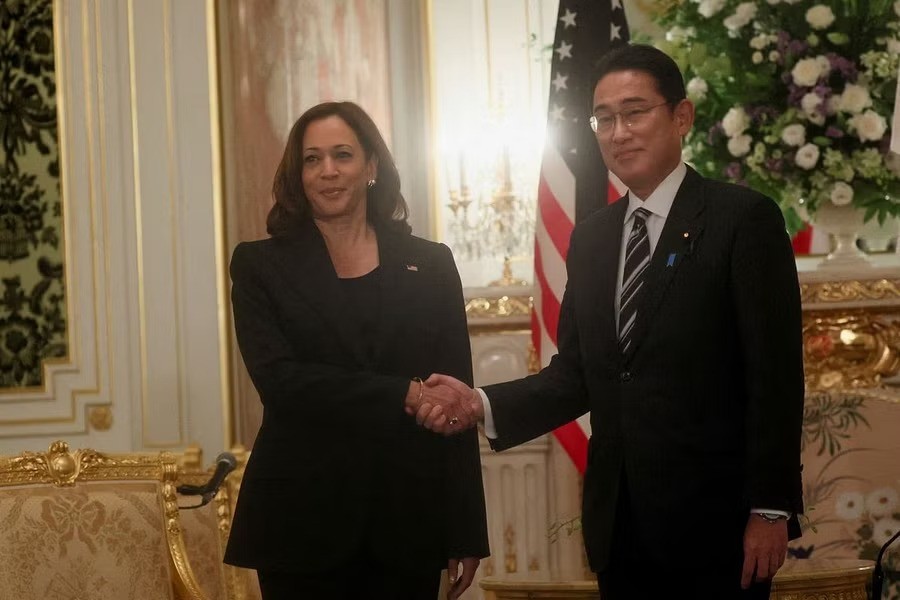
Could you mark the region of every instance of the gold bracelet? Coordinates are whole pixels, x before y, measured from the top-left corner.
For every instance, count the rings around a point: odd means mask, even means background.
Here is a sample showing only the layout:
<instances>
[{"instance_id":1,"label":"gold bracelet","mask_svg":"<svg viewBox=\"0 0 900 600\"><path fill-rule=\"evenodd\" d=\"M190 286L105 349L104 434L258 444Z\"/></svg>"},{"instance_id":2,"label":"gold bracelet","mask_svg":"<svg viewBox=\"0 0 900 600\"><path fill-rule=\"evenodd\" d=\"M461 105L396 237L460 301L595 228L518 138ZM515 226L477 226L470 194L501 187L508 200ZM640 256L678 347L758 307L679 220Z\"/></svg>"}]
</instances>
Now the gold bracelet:
<instances>
[{"instance_id":1,"label":"gold bracelet","mask_svg":"<svg viewBox=\"0 0 900 600\"><path fill-rule=\"evenodd\" d=\"M414 377L411 379L419 384L418 395L416 401L417 405L421 403L423 397L424 391L424 384L423 380L419 377Z\"/></svg>"}]
</instances>

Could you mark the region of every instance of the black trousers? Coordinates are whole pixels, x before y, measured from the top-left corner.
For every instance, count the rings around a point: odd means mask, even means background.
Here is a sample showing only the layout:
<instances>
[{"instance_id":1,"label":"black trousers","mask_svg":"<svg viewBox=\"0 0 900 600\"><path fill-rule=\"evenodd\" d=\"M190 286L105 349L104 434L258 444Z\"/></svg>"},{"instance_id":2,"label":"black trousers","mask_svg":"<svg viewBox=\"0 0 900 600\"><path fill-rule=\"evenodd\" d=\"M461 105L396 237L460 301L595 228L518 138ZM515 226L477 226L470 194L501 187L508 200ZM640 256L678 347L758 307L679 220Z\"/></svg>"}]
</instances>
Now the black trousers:
<instances>
[{"instance_id":1,"label":"black trousers","mask_svg":"<svg viewBox=\"0 0 900 600\"><path fill-rule=\"evenodd\" d=\"M410 600L436 600L439 590L441 573L439 569L411 570L402 566L387 567L372 560L364 553L353 559L324 571L311 573L257 570L263 600L349 600L372 599Z\"/></svg>"},{"instance_id":2,"label":"black trousers","mask_svg":"<svg viewBox=\"0 0 900 600\"><path fill-rule=\"evenodd\" d=\"M615 519L610 562L604 571L597 573L598 585L602 600L635 600L686 597L696 600L768 600L771 586L771 581L754 583L746 591L739 587L743 562L742 539L736 539L732 549L710 548L704 552L679 552L678 546L673 546L668 564L655 564L648 559L647 548L654 544L669 543L663 531L655 539L642 530L632 510L627 483L623 473Z\"/></svg>"}]
</instances>

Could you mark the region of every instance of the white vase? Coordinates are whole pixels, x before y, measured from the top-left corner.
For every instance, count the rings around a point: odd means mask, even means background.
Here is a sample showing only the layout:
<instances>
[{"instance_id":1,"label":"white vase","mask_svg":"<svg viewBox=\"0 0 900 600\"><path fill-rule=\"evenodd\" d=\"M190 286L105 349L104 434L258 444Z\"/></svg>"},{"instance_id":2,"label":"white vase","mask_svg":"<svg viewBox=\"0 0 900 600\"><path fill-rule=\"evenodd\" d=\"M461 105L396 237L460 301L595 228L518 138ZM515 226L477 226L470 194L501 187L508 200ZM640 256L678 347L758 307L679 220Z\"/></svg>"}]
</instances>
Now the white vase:
<instances>
[{"instance_id":1,"label":"white vase","mask_svg":"<svg viewBox=\"0 0 900 600\"><path fill-rule=\"evenodd\" d=\"M815 214L810 216L810 221L813 227L830 234L832 241L832 250L818 266L821 269L846 269L871 268L872 264L865 253L857 247L857 241L868 224L863 222L865 213L851 205L838 206L829 201L824 201L816 209Z\"/></svg>"}]
</instances>

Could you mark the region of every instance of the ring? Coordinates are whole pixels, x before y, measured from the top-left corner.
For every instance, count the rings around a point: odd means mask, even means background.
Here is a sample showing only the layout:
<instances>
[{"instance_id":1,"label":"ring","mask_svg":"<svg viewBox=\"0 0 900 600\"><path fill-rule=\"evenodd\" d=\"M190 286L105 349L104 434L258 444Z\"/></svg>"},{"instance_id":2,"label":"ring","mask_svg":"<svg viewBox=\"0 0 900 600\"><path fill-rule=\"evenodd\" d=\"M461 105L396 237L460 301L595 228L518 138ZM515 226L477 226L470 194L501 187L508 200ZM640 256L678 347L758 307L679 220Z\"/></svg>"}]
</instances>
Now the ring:
<instances>
[{"instance_id":1,"label":"ring","mask_svg":"<svg viewBox=\"0 0 900 600\"><path fill-rule=\"evenodd\" d=\"M448 422L450 426L455 425L459 422L459 419L456 417L451 417Z\"/></svg>"}]
</instances>

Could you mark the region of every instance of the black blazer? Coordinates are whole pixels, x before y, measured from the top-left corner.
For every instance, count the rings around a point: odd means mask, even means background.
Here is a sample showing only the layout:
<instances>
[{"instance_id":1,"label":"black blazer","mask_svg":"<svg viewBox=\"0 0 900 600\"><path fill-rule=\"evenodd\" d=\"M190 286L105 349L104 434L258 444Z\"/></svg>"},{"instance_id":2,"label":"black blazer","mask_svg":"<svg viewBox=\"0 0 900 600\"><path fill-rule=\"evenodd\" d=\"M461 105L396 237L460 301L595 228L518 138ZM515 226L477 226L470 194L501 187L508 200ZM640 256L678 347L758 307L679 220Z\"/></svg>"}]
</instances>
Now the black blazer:
<instances>
[{"instance_id":1,"label":"black blazer","mask_svg":"<svg viewBox=\"0 0 900 600\"><path fill-rule=\"evenodd\" d=\"M774 201L746 188L708 180L688 169L649 265L628 355L620 353L615 323L615 290L627 197L600 210L574 229L567 259L568 279L558 327L559 352L542 372L525 379L486 387L499 437L492 445L498 450L519 444L590 411L592 433L584 485L582 523L588 557L596 572L607 565L621 474L626 474L634 515L648 536L661 542L647 549L648 557L671 561L674 548L688 556L695 549L705 562L720 544L739 548L750 507L802 512L800 449L804 393L800 300L796 266L782 216ZM796 517L790 525L791 536L799 535Z\"/></svg>"},{"instance_id":2,"label":"black blazer","mask_svg":"<svg viewBox=\"0 0 900 600\"><path fill-rule=\"evenodd\" d=\"M488 556L485 508L476 430L446 438L421 428L404 411L404 400L412 376L426 378L433 372L449 373L471 384L472 366L462 288L452 255L446 246L383 230L377 230L381 277L380 320L373 359L352 336L345 299L322 237L311 221L295 234L241 244L234 249L231 266L234 321L241 353L264 406L264 418L243 479L226 554L227 563L253 568L307 572L326 569L349 558L366 545L376 558L415 568L446 568L447 558Z\"/></svg>"}]
</instances>

